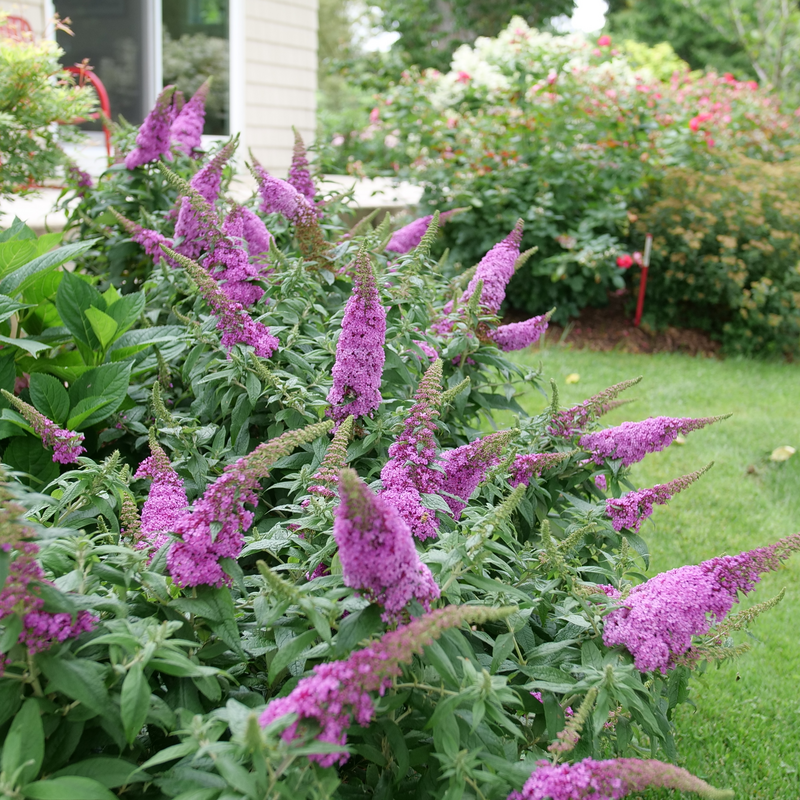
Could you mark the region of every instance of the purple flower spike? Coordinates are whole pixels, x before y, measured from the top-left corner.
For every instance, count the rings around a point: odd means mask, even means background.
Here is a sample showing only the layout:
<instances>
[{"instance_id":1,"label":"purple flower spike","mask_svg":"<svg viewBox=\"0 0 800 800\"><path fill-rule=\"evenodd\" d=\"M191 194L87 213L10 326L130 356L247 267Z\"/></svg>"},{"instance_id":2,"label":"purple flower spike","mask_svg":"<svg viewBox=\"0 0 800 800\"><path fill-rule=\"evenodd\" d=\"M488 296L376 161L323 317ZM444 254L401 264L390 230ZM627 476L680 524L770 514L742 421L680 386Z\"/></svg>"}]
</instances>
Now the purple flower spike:
<instances>
[{"instance_id":1,"label":"purple flower spike","mask_svg":"<svg viewBox=\"0 0 800 800\"><path fill-rule=\"evenodd\" d=\"M610 387L589 398L578 405L561 411L556 414L547 428L549 434L556 436L568 437L583 431L588 424L614 408L629 401L615 399L621 392L641 382L641 377L621 382Z\"/></svg>"},{"instance_id":2,"label":"purple flower spike","mask_svg":"<svg viewBox=\"0 0 800 800\"><path fill-rule=\"evenodd\" d=\"M327 398L331 406L327 413L339 423L348 416L369 416L379 408L381 401L380 386L385 357L384 350L386 327L386 311L381 303L369 254L363 248L357 256L352 293L346 304L340 336L337 343L336 360L332 370L333 384Z\"/></svg>"},{"instance_id":3,"label":"purple flower spike","mask_svg":"<svg viewBox=\"0 0 800 800\"><path fill-rule=\"evenodd\" d=\"M158 160L162 154L171 161L170 144L170 130L174 117L173 95L175 91L175 86L167 86L160 93L153 108L147 116L139 130L136 139L136 147L125 157L125 165L127 169L132 170L147 163Z\"/></svg>"},{"instance_id":4,"label":"purple flower spike","mask_svg":"<svg viewBox=\"0 0 800 800\"><path fill-rule=\"evenodd\" d=\"M339 483L340 504L336 511L333 533L338 546L345 584L384 607L384 620L397 619L410 601L416 598L427 610L440 593L429 569L419 559L410 529L394 507L383 499L373 494L350 468L341 471Z\"/></svg>"},{"instance_id":5,"label":"purple flower spike","mask_svg":"<svg viewBox=\"0 0 800 800\"><path fill-rule=\"evenodd\" d=\"M150 446L151 455L142 461L133 477L137 479L147 477L152 479L148 496L143 506L138 535L135 542L135 549L145 549L154 552L169 541L168 533L174 530L177 521L188 505L183 481L173 468L166 454L151 434Z\"/></svg>"},{"instance_id":6,"label":"purple flower spike","mask_svg":"<svg viewBox=\"0 0 800 800\"><path fill-rule=\"evenodd\" d=\"M225 220L222 230L225 236L218 241L214 251L205 260L205 265L215 269L212 273L214 278L222 283L223 290L229 299L247 308L255 304L264 295L264 290L252 281L259 277L257 265L251 263L248 253L244 248L244 209L240 206L235 206Z\"/></svg>"},{"instance_id":7,"label":"purple flower spike","mask_svg":"<svg viewBox=\"0 0 800 800\"><path fill-rule=\"evenodd\" d=\"M501 350L508 352L526 348L537 342L548 326L552 311L545 314L520 322L500 326L488 334Z\"/></svg>"},{"instance_id":8,"label":"purple flower spike","mask_svg":"<svg viewBox=\"0 0 800 800\"><path fill-rule=\"evenodd\" d=\"M492 609L475 606L450 606L434 611L388 633L366 648L352 653L346 660L329 662L315 666L312 675L301 679L288 696L271 700L258 722L264 727L289 714L296 714L296 719L282 732L282 739L290 742L301 738L303 730L309 722L317 729L316 740L344 746L347 741L347 731L354 719L360 726L367 726L374 717L374 706L370 693L376 692L382 696L394 678L402 675L402 665L407 664L446 629L459 626L466 621L480 623L493 616ZM350 756L346 751L307 756L324 767L345 763Z\"/></svg>"},{"instance_id":9,"label":"purple flower spike","mask_svg":"<svg viewBox=\"0 0 800 800\"><path fill-rule=\"evenodd\" d=\"M249 454L228 467L222 475L206 489L202 497L195 501L192 507L179 513L172 523L174 532L180 537L171 546L167 556L167 568L178 586L223 585L227 579L220 562L223 558L238 558L244 543L244 533L252 524L253 514L244 504L257 505L259 480L267 475L275 461L291 452L301 444L313 441L329 429L331 423L320 423L286 433L261 445Z\"/></svg>"},{"instance_id":10,"label":"purple flower spike","mask_svg":"<svg viewBox=\"0 0 800 800\"><path fill-rule=\"evenodd\" d=\"M294 128L294 146L292 162L289 170L288 183L292 185L313 207L316 200L316 190L310 174L305 145L298 131Z\"/></svg>"},{"instance_id":11,"label":"purple flower spike","mask_svg":"<svg viewBox=\"0 0 800 800\"><path fill-rule=\"evenodd\" d=\"M175 118L170 129L170 135L173 143L176 147L187 155L192 155L197 150L201 150L201 140L205 117L205 105L210 85L211 78L207 78L201 85L192 97L189 102L185 104Z\"/></svg>"},{"instance_id":12,"label":"purple flower spike","mask_svg":"<svg viewBox=\"0 0 800 800\"><path fill-rule=\"evenodd\" d=\"M568 458L570 454L562 453L518 454L510 468L511 476L509 483L513 488L520 484L529 485L532 478L540 476L543 471L554 466Z\"/></svg>"},{"instance_id":13,"label":"purple flower spike","mask_svg":"<svg viewBox=\"0 0 800 800\"><path fill-rule=\"evenodd\" d=\"M259 357L269 358L279 345L278 340L263 323L253 320L240 304L229 299L205 268L193 261L167 247L163 247L164 251L179 264L185 268L199 289L214 316L217 320L217 328L221 333L221 345L229 352L234 345L239 344L252 346Z\"/></svg>"},{"instance_id":14,"label":"purple flower spike","mask_svg":"<svg viewBox=\"0 0 800 800\"><path fill-rule=\"evenodd\" d=\"M484 479L489 468L500 463L503 452L513 433L506 431L490 434L467 445L443 453L439 462L444 471L444 476L440 490L455 519L459 519L461 514L473 492Z\"/></svg>"},{"instance_id":15,"label":"purple flower spike","mask_svg":"<svg viewBox=\"0 0 800 800\"><path fill-rule=\"evenodd\" d=\"M636 531L640 529L641 524L652 514L654 504L662 505L667 503L672 497L695 481L711 467L710 463L707 467L679 478L668 483L633 491L619 498L609 498L606 502L606 511L615 530L620 531L626 528Z\"/></svg>"},{"instance_id":16,"label":"purple flower spike","mask_svg":"<svg viewBox=\"0 0 800 800\"><path fill-rule=\"evenodd\" d=\"M44 446L54 450L52 461L64 464L77 463L77 459L86 450L81 444L84 439L84 434L59 428L56 424L31 406L5 390L0 390L2 394L19 412L32 427L36 435L40 437Z\"/></svg>"},{"instance_id":17,"label":"purple flower spike","mask_svg":"<svg viewBox=\"0 0 800 800\"><path fill-rule=\"evenodd\" d=\"M242 233L247 246L250 262L262 266L267 265L267 255L274 240L262 220L253 211L246 207L241 207L243 229ZM262 275L268 271L262 269Z\"/></svg>"},{"instance_id":18,"label":"purple flower spike","mask_svg":"<svg viewBox=\"0 0 800 800\"><path fill-rule=\"evenodd\" d=\"M631 794L645 791L648 787L676 789L696 793L709 800L726 800L733 797L733 792L718 790L685 770L676 766L655 760L643 760L627 758L598 761L588 758L574 764L559 764L553 765L546 761L537 762L537 767L520 792L511 793L507 800L617 800Z\"/></svg>"},{"instance_id":19,"label":"purple flower spike","mask_svg":"<svg viewBox=\"0 0 800 800\"><path fill-rule=\"evenodd\" d=\"M154 264L159 264L162 259L166 259L169 264L174 267L175 263L166 258L160 245L165 245L169 247L173 246L172 240L153 230L147 229L125 217L112 208L111 211L130 236L132 240L142 246L148 256L152 257Z\"/></svg>"},{"instance_id":20,"label":"purple flower spike","mask_svg":"<svg viewBox=\"0 0 800 800\"><path fill-rule=\"evenodd\" d=\"M390 460L385 464L381 472L381 480L384 488L380 495L396 508L415 536L421 540L438 536L439 523L435 512L423 506L420 497L421 493L436 494L440 491L442 473L432 468L437 452L435 437L436 425L441 397L442 362L438 358L428 369L420 382L415 398L416 402L409 411L402 433L389 449Z\"/></svg>"},{"instance_id":21,"label":"purple flower spike","mask_svg":"<svg viewBox=\"0 0 800 800\"><path fill-rule=\"evenodd\" d=\"M717 421L727 418L727 416L692 419L688 418L653 417L638 422L625 422L619 426L584 435L579 441L581 447L587 451L596 464L601 465L607 460L621 459L624 467L640 461L649 453L661 451L670 445L678 436L704 427Z\"/></svg>"},{"instance_id":22,"label":"purple flower spike","mask_svg":"<svg viewBox=\"0 0 800 800\"><path fill-rule=\"evenodd\" d=\"M385 249L400 255L408 253L419 245L433 218L433 215L427 215L416 219L394 232ZM439 219L440 226L458 211L456 210L449 210L441 213Z\"/></svg>"},{"instance_id":23,"label":"purple flower spike","mask_svg":"<svg viewBox=\"0 0 800 800\"><path fill-rule=\"evenodd\" d=\"M607 646L622 645L633 655L636 668L642 672L660 670L663 674L676 666L692 645L692 636L707 634L712 625L722 621L738 598L738 592L749 593L759 581L761 574L777 570L785 559L800 549L800 532L780 540L772 545L731 556L718 557L697 565L689 565L662 573L633 588L624 601L616 591L611 596L619 598L619 607L605 617L603 640Z\"/></svg>"}]
</instances>

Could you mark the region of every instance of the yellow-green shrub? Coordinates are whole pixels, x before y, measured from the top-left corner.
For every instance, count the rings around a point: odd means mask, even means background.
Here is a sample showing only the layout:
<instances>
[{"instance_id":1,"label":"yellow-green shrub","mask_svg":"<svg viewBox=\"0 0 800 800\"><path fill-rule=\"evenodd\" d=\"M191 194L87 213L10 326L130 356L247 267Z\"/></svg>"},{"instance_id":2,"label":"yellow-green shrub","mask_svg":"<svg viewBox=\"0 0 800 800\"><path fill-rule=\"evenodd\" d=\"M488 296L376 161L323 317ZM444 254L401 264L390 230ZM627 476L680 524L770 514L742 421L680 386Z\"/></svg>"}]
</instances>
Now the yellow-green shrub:
<instances>
[{"instance_id":1,"label":"yellow-green shrub","mask_svg":"<svg viewBox=\"0 0 800 800\"><path fill-rule=\"evenodd\" d=\"M698 327L721 339L729 352L754 353L796 353L800 347L800 153L796 158L778 163L766 163L739 156L723 170L703 173L686 168L669 170L650 195L653 202L644 204L634 226L640 239L649 230L654 236L646 311L651 323Z\"/></svg>"}]
</instances>

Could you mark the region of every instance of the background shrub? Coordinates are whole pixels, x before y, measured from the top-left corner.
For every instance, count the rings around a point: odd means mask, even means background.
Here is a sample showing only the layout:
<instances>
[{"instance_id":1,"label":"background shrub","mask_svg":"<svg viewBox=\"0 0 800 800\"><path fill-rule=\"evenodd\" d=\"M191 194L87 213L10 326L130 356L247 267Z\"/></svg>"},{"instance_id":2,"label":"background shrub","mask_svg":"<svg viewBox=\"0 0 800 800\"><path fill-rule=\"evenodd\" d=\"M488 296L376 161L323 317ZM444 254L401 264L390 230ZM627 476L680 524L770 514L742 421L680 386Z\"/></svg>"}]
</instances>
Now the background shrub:
<instances>
[{"instance_id":1,"label":"background shrub","mask_svg":"<svg viewBox=\"0 0 800 800\"><path fill-rule=\"evenodd\" d=\"M800 204L796 196L800 179L800 161L793 159L774 164L739 157L725 170L700 172L689 169L672 168L652 189L652 203L644 205L633 227L642 237L646 230L654 234L652 267L648 281L647 318L655 325L684 324L687 320L725 342L728 351L742 353L794 353L800 340Z\"/></svg>"}]
</instances>

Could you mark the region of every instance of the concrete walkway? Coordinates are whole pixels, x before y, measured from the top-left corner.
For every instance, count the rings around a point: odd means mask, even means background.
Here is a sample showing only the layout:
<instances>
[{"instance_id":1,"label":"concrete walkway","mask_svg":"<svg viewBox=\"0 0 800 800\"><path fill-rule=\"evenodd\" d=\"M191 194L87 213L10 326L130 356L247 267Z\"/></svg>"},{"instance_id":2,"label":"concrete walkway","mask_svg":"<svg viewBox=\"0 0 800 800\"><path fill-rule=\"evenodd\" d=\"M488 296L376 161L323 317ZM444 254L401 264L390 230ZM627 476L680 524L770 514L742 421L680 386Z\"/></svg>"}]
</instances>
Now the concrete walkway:
<instances>
[{"instance_id":1,"label":"concrete walkway","mask_svg":"<svg viewBox=\"0 0 800 800\"><path fill-rule=\"evenodd\" d=\"M411 209L418 205L422 194L421 188L405 182L397 184L387 177L367 180L345 176L325 175L319 187L324 194L338 194L353 190L354 204L361 214L377 208L384 209L394 214ZM8 227L16 215L38 234L50 231L61 231L66 223L66 214L62 211L54 211L53 207L60 194L60 188L45 188L28 195L0 199L0 228ZM255 182L249 174L238 176L231 185L230 196L238 202L242 202L251 196L255 188Z\"/></svg>"}]
</instances>

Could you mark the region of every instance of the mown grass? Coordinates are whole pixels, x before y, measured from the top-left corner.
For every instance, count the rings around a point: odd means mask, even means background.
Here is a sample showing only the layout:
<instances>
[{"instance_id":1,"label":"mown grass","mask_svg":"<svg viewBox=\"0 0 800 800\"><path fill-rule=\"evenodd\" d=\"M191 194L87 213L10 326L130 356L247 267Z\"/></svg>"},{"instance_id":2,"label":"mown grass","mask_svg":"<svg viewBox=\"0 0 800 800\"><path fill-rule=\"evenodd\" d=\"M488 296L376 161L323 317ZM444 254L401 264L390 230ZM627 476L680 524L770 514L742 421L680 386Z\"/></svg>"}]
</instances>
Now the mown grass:
<instances>
[{"instance_id":1,"label":"mown grass","mask_svg":"<svg viewBox=\"0 0 800 800\"><path fill-rule=\"evenodd\" d=\"M643 375L643 382L626 393L638 399L606 416L607 425L658 415L699 417L733 412L732 418L688 435L685 443L651 455L632 469L632 478L639 487L665 482L714 461L714 469L664 507L658 507L642 531L651 549L651 574L723 554L759 547L800 530L800 366L739 360L719 361L673 354L646 356L621 353L599 353L551 346L517 355L527 365L543 364L545 379L556 378L564 405L573 404L622 379ZM683 766L718 787L734 788L737 798L751 800L797 800L800 796L800 553L780 571L766 576L742 607L768 599L787 587L784 601L758 619L750 628L752 650L737 661L711 667L692 681L694 709L686 704L677 715L678 744ZM790 444L799 452L783 464L768 461L773 448ZM520 399L529 410L541 410L546 401L533 390ZM579 383L567 385L564 378L574 372L580 376ZM646 798L664 798L674 793L649 792Z\"/></svg>"}]
</instances>

